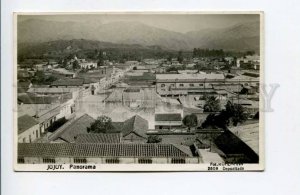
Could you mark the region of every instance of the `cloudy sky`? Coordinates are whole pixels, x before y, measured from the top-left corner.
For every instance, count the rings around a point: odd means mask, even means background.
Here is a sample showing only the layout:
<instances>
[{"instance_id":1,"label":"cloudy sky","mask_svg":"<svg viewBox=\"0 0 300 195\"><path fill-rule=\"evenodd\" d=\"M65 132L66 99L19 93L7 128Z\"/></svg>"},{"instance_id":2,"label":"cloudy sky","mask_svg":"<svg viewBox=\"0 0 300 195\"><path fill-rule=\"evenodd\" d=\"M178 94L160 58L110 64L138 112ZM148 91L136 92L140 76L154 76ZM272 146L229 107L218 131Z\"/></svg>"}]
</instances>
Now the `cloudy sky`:
<instances>
[{"instance_id":1,"label":"cloudy sky","mask_svg":"<svg viewBox=\"0 0 300 195\"><path fill-rule=\"evenodd\" d=\"M119 21L136 22L140 22L152 26L165 29L184 33L189 31L193 31L205 29L210 28L222 28L230 26L237 24L249 22L259 21L259 14L170 14L129 14L114 14L90 14L82 15L84 14L70 15L23 15L18 17L19 22L29 19L37 19L55 21L69 21L78 22L101 23L107 23Z\"/></svg>"}]
</instances>

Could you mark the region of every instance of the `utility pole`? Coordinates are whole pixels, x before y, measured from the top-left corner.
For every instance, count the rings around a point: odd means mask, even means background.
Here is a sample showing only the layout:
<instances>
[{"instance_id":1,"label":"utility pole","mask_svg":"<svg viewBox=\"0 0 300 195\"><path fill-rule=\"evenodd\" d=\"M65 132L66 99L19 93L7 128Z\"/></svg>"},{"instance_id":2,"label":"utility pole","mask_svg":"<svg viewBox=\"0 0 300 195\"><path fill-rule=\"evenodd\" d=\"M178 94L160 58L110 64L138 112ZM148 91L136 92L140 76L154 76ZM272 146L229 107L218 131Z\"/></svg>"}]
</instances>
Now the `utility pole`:
<instances>
[{"instance_id":1,"label":"utility pole","mask_svg":"<svg viewBox=\"0 0 300 195\"><path fill-rule=\"evenodd\" d=\"M238 81L238 105L239 103L239 99L240 87L240 78Z\"/></svg>"}]
</instances>

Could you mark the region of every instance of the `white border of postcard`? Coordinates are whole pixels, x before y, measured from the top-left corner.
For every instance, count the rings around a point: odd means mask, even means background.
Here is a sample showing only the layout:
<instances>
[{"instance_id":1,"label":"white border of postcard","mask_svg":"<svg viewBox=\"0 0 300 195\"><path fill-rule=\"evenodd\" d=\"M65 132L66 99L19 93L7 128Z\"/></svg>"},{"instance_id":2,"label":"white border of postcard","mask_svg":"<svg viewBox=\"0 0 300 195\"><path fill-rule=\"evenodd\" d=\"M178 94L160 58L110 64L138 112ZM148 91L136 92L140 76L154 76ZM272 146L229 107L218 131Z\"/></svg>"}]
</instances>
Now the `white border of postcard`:
<instances>
[{"instance_id":1,"label":"white border of postcard","mask_svg":"<svg viewBox=\"0 0 300 195\"><path fill-rule=\"evenodd\" d=\"M124 171L193 171L216 171L220 172L237 171L263 171L265 167L264 140L264 113L261 112L264 104L260 86L260 98L259 105L260 109L259 130L259 164L220 164L216 166L212 166L211 164L177 164L179 165L171 164L87 164L81 165L81 168L77 168L71 167L71 164L63 164L61 165L63 169L49 170L49 172L56 172L54 171L63 172L95 172L99 171L103 172ZM13 50L14 57L14 73L13 77L14 81L13 90L13 111L14 153L14 171L46 171L47 173L48 164L17 164L17 149L18 137L16 129L17 129L17 72L16 68L17 60L17 15L78 15L101 14L260 14L260 60L261 64L260 73L260 85L264 83L264 13L261 11L212 11L190 12L171 12L167 11L157 12L149 12L151 11L143 12L140 11L136 12L118 12L101 11L97 12L14 12L14 52ZM218 167L216 168L211 167Z\"/></svg>"}]
</instances>

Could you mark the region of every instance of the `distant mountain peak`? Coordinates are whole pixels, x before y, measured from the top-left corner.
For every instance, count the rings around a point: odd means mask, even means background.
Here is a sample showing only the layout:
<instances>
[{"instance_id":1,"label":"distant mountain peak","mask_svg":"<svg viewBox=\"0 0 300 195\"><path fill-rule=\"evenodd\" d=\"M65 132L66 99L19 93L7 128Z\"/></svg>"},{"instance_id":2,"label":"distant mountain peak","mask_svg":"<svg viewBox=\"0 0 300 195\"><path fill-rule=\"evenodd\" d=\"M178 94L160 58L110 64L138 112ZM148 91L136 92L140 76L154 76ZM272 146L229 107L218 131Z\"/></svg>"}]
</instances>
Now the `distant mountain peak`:
<instances>
[{"instance_id":1,"label":"distant mountain peak","mask_svg":"<svg viewBox=\"0 0 300 195\"><path fill-rule=\"evenodd\" d=\"M259 50L259 22L252 22L239 24L226 28L207 29L185 33L180 33L147 25L141 22L135 21L118 21L109 23L105 23L92 21L84 23L80 22L66 22L52 21L37 19L30 19L18 22L18 38L19 42L43 42L59 40L73 40L82 39L93 40L118 44L136 44L146 46L156 46L163 49L180 50L191 50L196 47L203 48L214 48L228 50Z\"/></svg>"}]
</instances>

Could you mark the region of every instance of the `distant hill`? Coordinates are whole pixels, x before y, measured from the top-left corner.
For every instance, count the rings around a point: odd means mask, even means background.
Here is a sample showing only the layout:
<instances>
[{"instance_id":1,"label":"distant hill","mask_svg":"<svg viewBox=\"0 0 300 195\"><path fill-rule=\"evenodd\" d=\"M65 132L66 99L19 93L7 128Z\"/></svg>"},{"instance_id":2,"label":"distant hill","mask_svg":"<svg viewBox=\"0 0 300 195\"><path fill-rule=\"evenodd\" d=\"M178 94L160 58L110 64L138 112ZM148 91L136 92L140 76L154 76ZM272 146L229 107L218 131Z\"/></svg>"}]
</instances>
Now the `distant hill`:
<instances>
[{"instance_id":1,"label":"distant hill","mask_svg":"<svg viewBox=\"0 0 300 195\"><path fill-rule=\"evenodd\" d=\"M70 40L60 40L44 42L24 43L18 43L18 56L26 58L41 58L50 57L59 58L68 56L69 54L73 54L94 55L95 50L101 50L109 52L113 51L111 55L123 56L130 57L143 56L145 57L158 55L163 55L173 52L168 50L164 50L159 46L154 45L150 46L144 46L136 44L117 44L113 43L82 39L74 39Z\"/></svg>"},{"instance_id":2,"label":"distant hill","mask_svg":"<svg viewBox=\"0 0 300 195\"><path fill-rule=\"evenodd\" d=\"M47 21L35 19L30 19L18 23L18 39L19 43L29 42L31 43L46 42L60 40L67 40L80 39L95 40L103 42L109 42L119 44L134 44L144 46L149 46L154 45L158 46L162 49L181 50L191 50L195 47L204 48L211 48L237 51L252 50L258 51L259 47L259 23L244 23L227 28L217 29L209 29L185 33L180 33L154 27L138 22L115 22L104 24L100 23L96 24L91 23L71 22L65 22Z\"/></svg>"},{"instance_id":3,"label":"distant hill","mask_svg":"<svg viewBox=\"0 0 300 195\"><path fill-rule=\"evenodd\" d=\"M137 22L115 22L107 24L102 24L92 25L89 23L61 22L47 21L32 19L18 23L18 36L19 42L44 42L58 40L86 39L107 42L129 44L137 44L149 46L150 45L158 45L170 49L178 50L182 49L183 50L190 49L188 40L185 40L185 36L183 34L153 27Z\"/></svg>"},{"instance_id":4,"label":"distant hill","mask_svg":"<svg viewBox=\"0 0 300 195\"><path fill-rule=\"evenodd\" d=\"M250 22L252 23L247 23L235 25L231 27L222 29L208 29L201 31L196 31L185 33L194 43L194 45L198 45L202 47L202 48L219 49L234 51L256 50L254 51L259 52L260 30L259 22Z\"/></svg>"}]
</instances>

